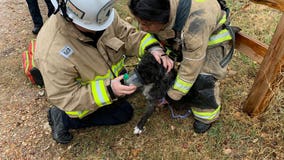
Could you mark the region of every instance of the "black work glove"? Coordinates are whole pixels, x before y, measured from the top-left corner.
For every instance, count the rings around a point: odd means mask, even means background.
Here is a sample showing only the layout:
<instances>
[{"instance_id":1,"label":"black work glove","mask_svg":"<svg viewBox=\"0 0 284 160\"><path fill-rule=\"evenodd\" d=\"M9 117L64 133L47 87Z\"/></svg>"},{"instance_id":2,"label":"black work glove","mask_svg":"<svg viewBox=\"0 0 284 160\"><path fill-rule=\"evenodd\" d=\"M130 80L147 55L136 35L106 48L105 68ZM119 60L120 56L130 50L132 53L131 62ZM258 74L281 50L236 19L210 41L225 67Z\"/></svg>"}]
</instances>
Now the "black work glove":
<instances>
[{"instance_id":1,"label":"black work glove","mask_svg":"<svg viewBox=\"0 0 284 160\"><path fill-rule=\"evenodd\" d=\"M165 99L168 104L169 105L175 109L178 110L182 109L187 106L188 106L184 99L183 98L179 100L174 100L167 95L169 94L166 94Z\"/></svg>"},{"instance_id":2,"label":"black work glove","mask_svg":"<svg viewBox=\"0 0 284 160\"><path fill-rule=\"evenodd\" d=\"M169 94L166 94L165 99L168 103L170 105L175 104L179 101L174 100L167 95Z\"/></svg>"}]
</instances>

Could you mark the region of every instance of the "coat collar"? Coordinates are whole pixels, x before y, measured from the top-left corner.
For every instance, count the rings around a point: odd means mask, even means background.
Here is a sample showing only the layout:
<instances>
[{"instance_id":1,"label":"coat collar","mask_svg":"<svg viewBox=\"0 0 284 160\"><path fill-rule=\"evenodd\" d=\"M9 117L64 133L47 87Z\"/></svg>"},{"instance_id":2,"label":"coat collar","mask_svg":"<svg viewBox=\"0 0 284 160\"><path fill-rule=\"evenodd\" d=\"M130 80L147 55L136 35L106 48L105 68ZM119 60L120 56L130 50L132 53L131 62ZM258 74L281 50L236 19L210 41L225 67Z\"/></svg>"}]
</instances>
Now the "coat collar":
<instances>
[{"instance_id":1,"label":"coat collar","mask_svg":"<svg viewBox=\"0 0 284 160\"><path fill-rule=\"evenodd\" d=\"M179 2L179 0L172 0L168 1L170 2L170 14L169 21L165 26L163 30L157 33L158 34L160 39L168 39L173 38L175 37L175 33L173 29L171 28L173 28L176 16L176 13Z\"/></svg>"},{"instance_id":2,"label":"coat collar","mask_svg":"<svg viewBox=\"0 0 284 160\"><path fill-rule=\"evenodd\" d=\"M58 22L60 32L64 35L74 37L72 38L78 39L83 42L89 42L94 41L91 38L86 36L76 28L74 24L71 22L66 21L60 14L56 14L57 18L57 24Z\"/></svg>"}]
</instances>

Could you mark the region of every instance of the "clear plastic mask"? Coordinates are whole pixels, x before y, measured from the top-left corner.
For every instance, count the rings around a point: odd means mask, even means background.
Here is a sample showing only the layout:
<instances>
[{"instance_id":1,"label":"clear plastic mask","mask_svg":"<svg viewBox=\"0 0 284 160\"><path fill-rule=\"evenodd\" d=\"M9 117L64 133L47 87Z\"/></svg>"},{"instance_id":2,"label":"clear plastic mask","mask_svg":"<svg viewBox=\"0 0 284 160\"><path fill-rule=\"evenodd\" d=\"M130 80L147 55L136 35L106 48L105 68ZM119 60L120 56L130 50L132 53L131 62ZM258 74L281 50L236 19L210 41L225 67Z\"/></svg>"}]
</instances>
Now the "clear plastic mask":
<instances>
[{"instance_id":1,"label":"clear plastic mask","mask_svg":"<svg viewBox=\"0 0 284 160\"><path fill-rule=\"evenodd\" d=\"M128 85L132 84L136 86L137 87L141 87L143 85L141 81L140 77L137 72L133 71L131 73L130 71L128 78L125 78L124 81L125 84Z\"/></svg>"}]
</instances>

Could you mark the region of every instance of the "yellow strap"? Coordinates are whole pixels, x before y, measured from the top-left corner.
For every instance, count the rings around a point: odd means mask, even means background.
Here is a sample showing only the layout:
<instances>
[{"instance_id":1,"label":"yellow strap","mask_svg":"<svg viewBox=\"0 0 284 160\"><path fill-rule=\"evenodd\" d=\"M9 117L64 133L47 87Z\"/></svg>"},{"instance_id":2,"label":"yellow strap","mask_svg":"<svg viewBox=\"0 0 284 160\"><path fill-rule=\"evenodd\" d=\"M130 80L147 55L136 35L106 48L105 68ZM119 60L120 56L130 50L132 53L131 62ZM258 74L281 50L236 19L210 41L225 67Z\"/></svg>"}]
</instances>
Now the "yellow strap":
<instances>
[{"instance_id":1,"label":"yellow strap","mask_svg":"<svg viewBox=\"0 0 284 160\"><path fill-rule=\"evenodd\" d=\"M36 48L35 44L36 40L34 38L31 42L31 47L32 45L31 52L32 52L31 59L32 63L31 61L33 68L35 66L34 61L34 57L33 57L35 53L35 46Z\"/></svg>"},{"instance_id":2,"label":"yellow strap","mask_svg":"<svg viewBox=\"0 0 284 160\"><path fill-rule=\"evenodd\" d=\"M207 0L194 0L197 2L205 2Z\"/></svg>"},{"instance_id":3,"label":"yellow strap","mask_svg":"<svg viewBox=\"0 0 284 160\"><path fill-rule=\"evenodd\" d=\"M224 14L222 18L218 23L219 27L220 26L226 22L227 20L226 14Z\"/></svg>"},{"instance_id":4,"label":"yellow strap","mask_svg":"<svg viewBox=\"0 0 284 160\"><path fill-rule=\"evenodd\" d=\"M117 63L117 64L112 66L112 71L116 74L114 75L118 76L120 71L123 69L124 65L125 57L124 58Z\"/></svg>"},{"instance_id":5,"label":"yellow strap","mask_svg":"<svg viewBox=\"0 0 284 160\"><path fill-rule=\"evenodd\" d=\"M166 54L169 55L172 51L168 48L166 48Z\"/></svg>"},{"instance_id":6,"label":"yellow strap","mask_svg":"<svg viewBox=\"0 0 284 160\"><path fill-rule=\"evenodd\" d=\"M28 51L25 51L25 59L26 61L24 65L25 65L25 73L28 73L29 69L29 62L30 64L29 60L29 56Z\"/></svg>"},{"instance_id":7,"label":"yellow strap","mask_svg":"<svg viewBox=\"0 0 284 160\"><path fill-rule=\"evenodd\" d=\"M120 60L117 64L112 66L112 71L116 74L114 75L118 76L119 72L123 69L125 60L125 56L124 58ZM110 70L109 71L108 69L107 74L100 76L96 76L94 80L101 80L110 79L114 78Z\"/></svg>"}]
</instances>

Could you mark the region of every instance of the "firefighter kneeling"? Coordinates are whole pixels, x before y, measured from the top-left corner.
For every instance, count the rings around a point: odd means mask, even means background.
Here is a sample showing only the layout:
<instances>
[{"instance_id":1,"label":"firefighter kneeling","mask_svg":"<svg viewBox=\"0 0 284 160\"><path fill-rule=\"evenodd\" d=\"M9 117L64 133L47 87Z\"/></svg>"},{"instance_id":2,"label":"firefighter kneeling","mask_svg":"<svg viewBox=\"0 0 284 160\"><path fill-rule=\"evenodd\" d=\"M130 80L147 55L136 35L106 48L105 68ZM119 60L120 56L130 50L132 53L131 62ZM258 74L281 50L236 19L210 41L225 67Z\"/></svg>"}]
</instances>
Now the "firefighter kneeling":
<instances>
[{"instance_id":1,"label":"firefighter kneeling","mask_svg":"<svg viewBox=\"0 0 284 160\"><path fill-rule=\"evenodd\" d=\"M147 33L138 31L132 26L121 19L113 8L114 0L62 0L58 2L53 0L57 12L49 18L40 31L37 38L37 46L34 57L36 66L40 71L42 75L48 99L52 103L52 107L48 110L48 118L52 131L52 135L54 140L59 143L69 143L73 138L68 129L74 129L99 125L112 125L124 123L130 120L133 114L133 109L131 105L121 97L133 93L136 89L135 85L125 86L120 82L123 78L124 62L125 56L141 56L153 47L159 47L160 45L157 40ZM172 68L173 63L167 56L161 59L168 69ZM165 53L154 49L151 53L158 58Z\"/></svg>"}]
</instances>

